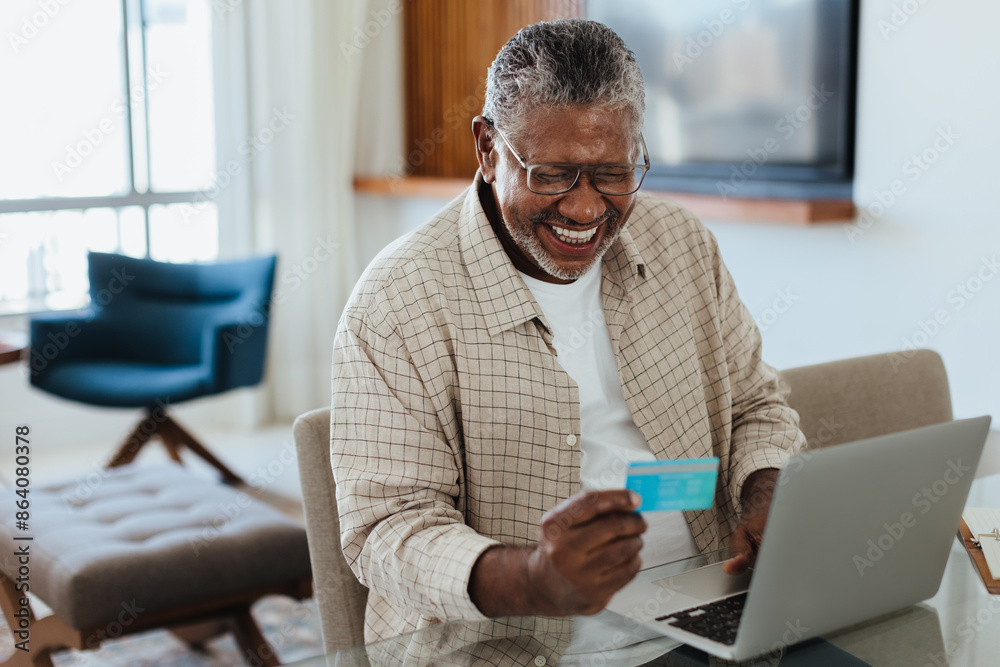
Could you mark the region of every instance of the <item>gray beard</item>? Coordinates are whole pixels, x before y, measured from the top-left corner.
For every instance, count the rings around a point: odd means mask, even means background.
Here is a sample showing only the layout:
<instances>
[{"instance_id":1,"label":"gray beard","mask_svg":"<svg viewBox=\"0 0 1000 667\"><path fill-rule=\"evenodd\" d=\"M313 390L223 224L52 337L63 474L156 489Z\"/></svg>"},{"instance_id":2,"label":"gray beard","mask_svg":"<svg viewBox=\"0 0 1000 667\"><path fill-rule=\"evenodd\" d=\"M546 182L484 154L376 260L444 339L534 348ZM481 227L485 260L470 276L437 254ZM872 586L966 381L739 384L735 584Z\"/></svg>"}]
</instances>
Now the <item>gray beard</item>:
<instances>
[{"instance_id":1,"label":"gray beard","mask_svg":"<svg viewBox=\"0 0 1000 667\"><path fill-rule=\"evenodd\" d=\"M618 238L624 226L619 226L612 235L606 235L597 248L594 258L578 269L567 269L559 266L543 247L537 235L534 231L534 227L545 223L540 219L532 217L533 230L514 229L507 225L508 232L515 243L523 251L546 273L560 280L575 281L587 273L599 262L610 247ZM608 217L605 223L609 229L618 222L618 214Z\"/></svg>"}]
</instances>

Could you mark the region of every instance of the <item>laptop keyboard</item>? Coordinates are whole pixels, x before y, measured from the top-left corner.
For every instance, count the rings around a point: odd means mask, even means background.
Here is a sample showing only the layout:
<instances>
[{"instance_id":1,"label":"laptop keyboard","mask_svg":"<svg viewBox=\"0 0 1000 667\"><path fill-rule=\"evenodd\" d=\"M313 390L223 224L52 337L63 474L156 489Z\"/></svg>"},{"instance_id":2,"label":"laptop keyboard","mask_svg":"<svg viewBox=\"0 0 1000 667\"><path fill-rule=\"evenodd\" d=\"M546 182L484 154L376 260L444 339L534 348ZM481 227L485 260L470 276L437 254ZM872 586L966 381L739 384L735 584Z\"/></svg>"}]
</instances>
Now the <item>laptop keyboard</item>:
<instances>
[{"instance_id":1,"label":"laptop keyboard","mask_svg":"<svg viewBox=\"0 0 1000 667\"><path fill-rule=\"evenodd\" d=\"M667 621L669 625L726 645L734 645L747 594L744 593L672 614L659 617L655 621Z\"/></svg>"}]
</instances>

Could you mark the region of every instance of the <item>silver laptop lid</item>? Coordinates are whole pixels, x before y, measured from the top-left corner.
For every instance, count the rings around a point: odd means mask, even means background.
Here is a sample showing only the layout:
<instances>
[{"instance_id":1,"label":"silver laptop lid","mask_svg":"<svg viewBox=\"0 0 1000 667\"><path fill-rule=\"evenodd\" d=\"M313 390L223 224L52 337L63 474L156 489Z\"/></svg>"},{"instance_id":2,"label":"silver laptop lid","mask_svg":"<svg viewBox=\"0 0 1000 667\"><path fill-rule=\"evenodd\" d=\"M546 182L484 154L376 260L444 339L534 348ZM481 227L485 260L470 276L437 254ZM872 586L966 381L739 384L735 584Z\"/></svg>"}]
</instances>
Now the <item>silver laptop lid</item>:
<instances>
[{"instance_id":1,"label":"silver laptop lid","mask_svg":"<svg viewBox=\"0 0 1000 667\"><path fill-rule=\"evenodd\" d=\"M738 657L753 655L887 613L933 596L938 589L991 421L988 416L951 422L798 454L781 471L735 646Z\"/></svg>"}]
</instances>

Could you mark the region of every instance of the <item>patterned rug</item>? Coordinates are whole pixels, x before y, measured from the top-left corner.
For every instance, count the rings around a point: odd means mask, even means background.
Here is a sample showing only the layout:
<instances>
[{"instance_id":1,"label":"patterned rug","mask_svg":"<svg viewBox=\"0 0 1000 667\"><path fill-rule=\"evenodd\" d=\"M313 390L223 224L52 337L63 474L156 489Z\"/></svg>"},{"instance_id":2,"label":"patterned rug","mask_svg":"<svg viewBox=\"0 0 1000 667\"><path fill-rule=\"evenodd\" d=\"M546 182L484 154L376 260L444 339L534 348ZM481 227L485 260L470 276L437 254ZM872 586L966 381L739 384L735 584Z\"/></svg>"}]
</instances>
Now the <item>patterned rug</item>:
<instances>
[{"instance_id":1,"label":"patterned rug","mask_svg":"<svg viewBox=\"0 0 1000 667\"><path fill-rule=\"evenodd\" d=\"M105 642L98 650L84 651L68 650L53 655L53 662L56 667L231 667L246 664L231 634L222 635L208 643L205 652L196 652L165 630L155 630ZM289 663L323 654L319 615L314 600L299 602L283 596L269 596L262 599L253 607L252 612L265 637L270 643L283 663ZM0 663L15 651L13 638L0 615Z\"/></svg>"}]
</instances>

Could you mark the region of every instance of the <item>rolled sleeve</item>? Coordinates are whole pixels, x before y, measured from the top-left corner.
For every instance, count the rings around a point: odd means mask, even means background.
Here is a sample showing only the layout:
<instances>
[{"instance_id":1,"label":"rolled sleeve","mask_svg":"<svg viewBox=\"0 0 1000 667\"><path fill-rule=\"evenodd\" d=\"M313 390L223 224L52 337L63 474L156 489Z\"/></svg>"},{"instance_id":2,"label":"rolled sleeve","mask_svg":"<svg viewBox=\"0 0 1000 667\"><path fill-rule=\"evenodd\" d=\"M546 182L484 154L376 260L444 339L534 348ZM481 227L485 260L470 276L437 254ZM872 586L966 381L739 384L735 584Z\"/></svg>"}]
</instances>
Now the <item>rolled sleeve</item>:
<instances>
[{"instance_id":1,"label":"rolled sleeve","mask_svg":"<svg viewBox=\"0 0 1000 667\"><path fill-rule=\"evenodd\" d=\"M371 327L362 318L345 315L335 343L334 356L331 461L336 483L343 553L355 574L373 593L398 606L437 620L484 619L467 592L471 570L481 552L498 542L478 534L465 524L457 505L461 492L461 454L456 443L446 440L430 398L402 343L385 326Z\"/></svg>"}]
</instances>

